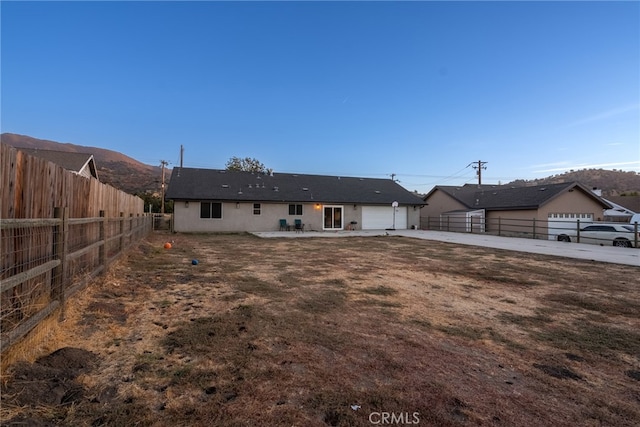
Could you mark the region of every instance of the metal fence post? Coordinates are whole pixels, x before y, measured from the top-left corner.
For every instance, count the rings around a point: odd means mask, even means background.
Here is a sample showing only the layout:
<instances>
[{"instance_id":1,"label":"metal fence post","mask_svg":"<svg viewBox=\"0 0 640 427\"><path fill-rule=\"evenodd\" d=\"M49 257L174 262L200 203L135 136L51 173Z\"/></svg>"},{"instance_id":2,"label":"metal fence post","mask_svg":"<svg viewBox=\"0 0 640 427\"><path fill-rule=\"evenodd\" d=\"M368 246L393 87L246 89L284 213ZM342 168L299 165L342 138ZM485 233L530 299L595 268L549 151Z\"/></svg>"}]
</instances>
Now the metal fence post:
<instances>
[{"instance_id":1,"label":"metal fence post","mask_svg":"<svg viewBox=\"0 0 640 427\"><path fill-rule=\"evenodd\" d=\"M106 255L105 220L105 211L100 209L99 214L100 219L99 224L99 240L101 243L98 250L99 254L99 265L103 267L106 271L106 258L105 253Z\"/></svg>"},{"instance_id":2,"label":"metal fence post","mask_svg":"<svg viewBox=\"0 0 640 427\"><path fill-rule=\"evenodd\" d=\"M501 236L501 218L499 215L498 220L498 236Z\"/></svg>"},{"instance_id":3,"label":"metal fence post","mask_svg":"<svg viewBox=\"0 0 640 427\"><path fill-rule=\"evenodd\" d=\"M124 213L120 211L119 216L120 217L119 224L119 253L121 253L124 249Z\"/></svg>"},{"instance_id":4,"label":"metal fence post","mask_svg":"<svg viewBox=\"0 0 640 427\"><path fill-rule=\"evenodd\" d=\"M634 224L634 246L637 250L638 246L638 224L637 220Z\"/></svg>"},{"instance_id":5,"label":"metal fence post","mask_svg":"<svg viewBox=\"0 0 640 427\"><path fill-rule=\"evenodd\" d=\"M128 220L129 226L129 237L127 247L131 246L132 245L134 236L133 237L134 223L134 217L133 213L130 213L129 216L129 222Z\"/></svg>"},{"instance_id":6,"label":"metal fence post","mask_svg":"<svg viewBox=\"0 0 640 427\"><path fill-rule=\"evenodd\" d=\"M577 239L577 243L580 243L580 219L577 219L577 233L576 231Z\"/></svg>"},{"instance_id":7,"label":"metal fence post","mask_svg":"<svg viewBox=\"0 0 640 427\"><path fill-rule=\"evenodd\" d=\"M59 225L53 227L53 259L60 259L60 264L52 270L51 295L51 300L59 300L60 312L60 320L64 320L65 310L65 288L67 272L67 266L66 259L68 244L68 207L56 207L54 210L54 217L60 219Z\"/></svg>"},{"instance_id":8,"label":"metal fence post","mask_svg":"<svg viewBox=\"0 0 640 427\"><path fill-rule=\"evenodd\" d=\"M534 216L533 221L533 232L532 239L535 239L536 237L536 219Z\"/></svg>"}]
</instances>

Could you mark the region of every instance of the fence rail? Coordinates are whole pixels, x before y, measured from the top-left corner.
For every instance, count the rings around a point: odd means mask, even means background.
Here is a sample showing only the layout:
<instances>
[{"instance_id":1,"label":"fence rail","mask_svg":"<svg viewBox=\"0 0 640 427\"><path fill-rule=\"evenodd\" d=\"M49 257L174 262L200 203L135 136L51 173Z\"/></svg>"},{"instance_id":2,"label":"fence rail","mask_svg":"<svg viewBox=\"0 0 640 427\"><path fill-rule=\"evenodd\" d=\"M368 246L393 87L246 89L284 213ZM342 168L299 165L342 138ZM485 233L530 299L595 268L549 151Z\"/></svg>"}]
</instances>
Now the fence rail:
<instances>
[{"instance_id":1,"label":"fence rail","mask_svg":"<svg viewBox=\"0 0 640 427\"><path fill-rule=\"evenodd\" d=\"M150 233L153 225L152 215L139 215L126 217L122 214L115 218L107 218L102 210L99 217L83 218L68 218L68 208L57 208L54 219L0 219L0 234L3 259L0 284L0 327L1 333L0 352L4 353L27 334L43 320L58 311L63 317L66 300L101 273L132 244Z\"/></svg>"},{"instance_id":2,"label":"fence rail","mask_svg":"<svg viewBox=\"0 0 640 427\"><path fill-rule=\"evenodd\" d=\"M456 217L452 216L421 217L421 228L427 230L489 234L506 237L516 237L549 240L562 240L580 243L588 243L604 245L614 245L614 238L601 232L602 236L586 235L583 228L590 225L610 225L625 226L625 229L616 233L619 242L638 248L640 236L639 234L640 228L638 223L633 224L623 223L607 223L577 219L565 220L549 219L551 220L506 218L488 218L481 216Z\"/></svg>"}]
</instances>

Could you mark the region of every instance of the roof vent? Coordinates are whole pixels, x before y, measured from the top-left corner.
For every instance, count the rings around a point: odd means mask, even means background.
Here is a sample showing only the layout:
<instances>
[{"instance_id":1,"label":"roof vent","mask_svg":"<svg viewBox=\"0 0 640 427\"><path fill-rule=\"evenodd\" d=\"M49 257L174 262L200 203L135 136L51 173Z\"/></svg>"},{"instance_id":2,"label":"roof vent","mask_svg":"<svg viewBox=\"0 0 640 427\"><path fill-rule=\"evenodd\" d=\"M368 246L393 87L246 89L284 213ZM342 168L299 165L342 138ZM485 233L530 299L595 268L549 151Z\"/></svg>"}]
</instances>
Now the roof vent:
<instances>
[{"instance_id":1,"label":"roof vent","mask_svg":"<svg viewBox=\"0 0 640 427\"><path fill-rule=\"evenodd\" d=\"M227 184L222 184L222 188L227 188L230 186Z\"/></svg>"},{"instance_id":2,"label":"roof vent","mask_svg":"<svg viewBox=\"0 0 640 427\"><path fill-rule=\"evenodd\" d=\"M543 187L542 189L541 187L539 191L544 191L547 189Z\"/></svg>"},{"instance_id":3,"label":"roof vent","mask_svg":"<svg viewBox=\"0 0 640 427\"><path fill-rule=\"evenodd\" d=\"M380 194L381 192L379 190L375 190L375 194Z\"/></svg>"},{"instance_id":4,"label":"roof vent","mask_svg":"<svg viewBox=\"0 0 640 427\"><path fill-rule=\"evenodd\" d=\"M307 191L310 190L306 187L303 187L302 189L303 191Z\"/></svg>"},{"instance_id":5,"label":"roof vent","mask_svg":"<svg viewBox=\"0 0 640 427\"><path fill-rule=\"evenodd\" d=\"M242 190L239 190L238 193L240 195L244 194L243 193Z\"/></svg>"},{"instance_id":6,"label":"roof vent","mask_svg":"<svg viewBox=\"0 0 640 427\"><path fill-rule=\"evenodd\" d=\"M279 190L279 187L275 186L274 188L273 186L273 190L276 192L280 191Z\"/></svg>"},{"instance_id":7,"label":"roof vent","mask_svg":"<svg viewBox=\"0 0 640 427\"><path fill-rule=\"evenodd\" d=\"M226 171L224 170L219 170L219 173L226 173Z\"/></svg>"},{"instance_id":8,"label":"roof vent","mask_svg":"<svg viewBox=\"0 0 640 427\"><path fill-rule=\"evenodd\" d=\"M252 188L252 184L248 184L248 188L252 189L250 188Z\"/></svg>"}]
</instances>

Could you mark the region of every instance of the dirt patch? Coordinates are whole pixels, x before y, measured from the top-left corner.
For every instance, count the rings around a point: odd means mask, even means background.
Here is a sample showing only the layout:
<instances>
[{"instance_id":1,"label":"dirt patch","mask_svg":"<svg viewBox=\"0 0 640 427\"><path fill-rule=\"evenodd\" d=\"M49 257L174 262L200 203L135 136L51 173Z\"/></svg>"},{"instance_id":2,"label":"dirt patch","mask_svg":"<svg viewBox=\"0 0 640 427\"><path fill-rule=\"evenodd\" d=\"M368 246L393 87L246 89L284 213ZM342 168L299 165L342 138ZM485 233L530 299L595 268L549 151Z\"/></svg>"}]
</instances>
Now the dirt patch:
<instances>
[{"instance_id":1,"label":"dirt patch","mask_svg":"<svg viewBox=\"0 0 640 427\"><path fill-rule=\"evenodd\" d=\"M8 405L36 409L46 406L56 407L75 404L82 401L85 396L85 388L75 380L79 375L91 372L98 365L98 356L92 352L77 348L64 347L46 356L40 358L33 363L20 362L12 368L12 380L2 384L3 404ZM24 423L28 424L27 419L21 418L19 423L15 420L9 421L18 424Z\"/></svg>"},{"instance_id":2,"label":"dirt patch","mask_svg":"<svg viewBox=\"0 0 640 427\"><path fill-rule=\"evenodd\" d=\"M578 380L582 379L582 377L566 367L545 365L541 364L533 364L534 367L540 370L550 376L561 379L569 379Z\"/></svg>"},{"instance_id":3,"label":"dirt patch","mask_svg":"<svg viewBox=\"0 0 640 427\"><path fill-rule=\"evenodd\" d=\"M100 369L73 368L54 385L49 373L52 363L17 364L3 377L2 422L28 420L36 425L253 425L366 426L385 418L395 423L447 426L476 425L566 425L640 425L638 370L640 363L640 323L636 308L640 306L638 268L387 236L332 239L261 239L248 235L178 235L156 234L118 263L104 279L70 302L59 344L89 353ZM33 394L39 403L20 401L27 366L45 380ZM173 241L171 250L162 248L165 241ZM61 382L66 388L52 392Z\"/></svg>"}]
</instances>

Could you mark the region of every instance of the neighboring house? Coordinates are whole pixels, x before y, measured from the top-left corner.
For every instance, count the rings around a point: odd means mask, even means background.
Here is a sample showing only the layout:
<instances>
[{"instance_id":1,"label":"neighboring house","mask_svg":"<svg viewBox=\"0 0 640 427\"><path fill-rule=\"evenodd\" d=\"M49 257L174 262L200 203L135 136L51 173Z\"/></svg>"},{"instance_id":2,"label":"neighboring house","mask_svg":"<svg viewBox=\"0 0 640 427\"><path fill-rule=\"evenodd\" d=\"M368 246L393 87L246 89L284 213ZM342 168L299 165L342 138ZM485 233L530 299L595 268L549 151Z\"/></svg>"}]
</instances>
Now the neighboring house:
<instances>
[{"instance_id":1,"label":"neighboring house","mask_svg":"<svg viewBox=\"0 0 640 427\"><path fill-rule=\"evenodd\" d=\"M405 189L391 179L378 179L282 173L267 174L222 170L184 168L173 168L166 198L174 201L174 214L173 229L177 232L214 232L269 231L292 228L298 219L304 226L304 230L326 231L356 228L360 229L415 228L419 228L420 208L424 204L421 198ZM285 225L281 228L281 219Z\"/></svg>"},{"instance_id":2,"label":"neighboring house","mask_svg":"<svg viewBox=\"0 0 640 427\"><path fill-rule=\"evenodd\" d=\"M605 220L615 222L629 222L632 216L636 213L640 213L640 196L610 196L604 199L614 207L605 212Z\"/></svg>"},{"instance_id":3,"label":"neighboring house","mask_svg":"<svg viewBox=\"0 0 640 427\"><path fill-rule=\"evenodd\" d=\"M48 150L24 148L16 148L19 150L29 154L52 162L74 173L88 178L92 177L98 179L97 169L93 155L88 153L69 152L63 151Z\"/></svg>"},{"instance_id":4,"label":"neighboring house","mask_svg":"<svg viewBox=\"0 0 640 427\"><path fill-rule=\"evenodd\" d=\"M517 235L531 233L532 225L537 227L533 232L537 238L553 238L555 229L575 227L578 220L585 222L599 221L603 219L605 209L612 209L611 205L595 194L588 188L576 182L523 187L466 184L463 186L435 186L424 198L426 205L421 211L421 227L428 229L447 229L451 231L487 232Z\"/></svg>"}]
</instances>

